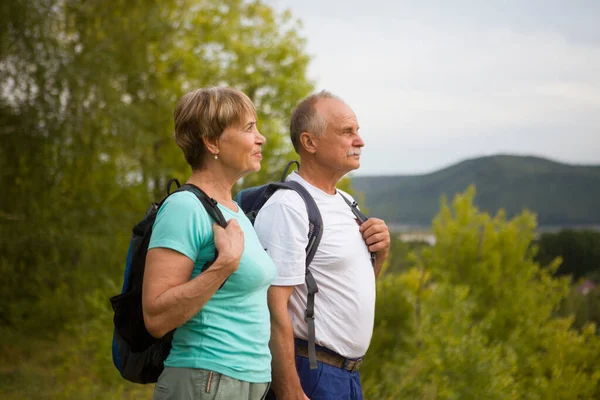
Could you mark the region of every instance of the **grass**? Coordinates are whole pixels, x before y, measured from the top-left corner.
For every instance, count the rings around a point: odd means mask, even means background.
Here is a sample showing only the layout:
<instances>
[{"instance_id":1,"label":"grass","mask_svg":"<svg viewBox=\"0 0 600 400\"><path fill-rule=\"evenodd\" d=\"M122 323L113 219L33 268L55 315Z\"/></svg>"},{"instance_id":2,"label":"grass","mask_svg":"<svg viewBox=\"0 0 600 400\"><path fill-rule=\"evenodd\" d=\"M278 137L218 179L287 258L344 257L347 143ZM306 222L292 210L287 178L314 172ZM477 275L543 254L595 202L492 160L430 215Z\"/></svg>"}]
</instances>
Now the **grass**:
<instances>
[{"instance_id":1,"label":"grass","mask_svg":"<svg viewBox=\"0 0 600 400\"><path fill-rule=\"evenodd\" d=\"M112 363L110 356L110 335L105 332L94 332L86 337L81 337L63 334L56 338L32 339L32 335L19 334L2 329L0 333L4 340L0 346L0 385L0 398L5 400L54 399L63 400L78 399L151 399L154 385L137 385L123 380ZM95 338L107 340L96 341Z\"/></svg>"}]
</instances>

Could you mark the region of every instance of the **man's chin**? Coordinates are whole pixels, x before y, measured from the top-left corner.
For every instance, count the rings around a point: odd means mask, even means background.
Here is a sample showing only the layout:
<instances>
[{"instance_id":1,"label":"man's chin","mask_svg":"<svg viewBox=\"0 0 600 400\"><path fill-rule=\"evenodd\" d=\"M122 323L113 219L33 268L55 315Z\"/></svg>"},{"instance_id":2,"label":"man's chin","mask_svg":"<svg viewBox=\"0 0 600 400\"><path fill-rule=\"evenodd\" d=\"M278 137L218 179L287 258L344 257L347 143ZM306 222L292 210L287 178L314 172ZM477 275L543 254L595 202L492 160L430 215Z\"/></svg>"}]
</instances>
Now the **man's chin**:
<instances>
[{"instance_id":1,"label":"man's chin","mask_svg":"<svg viewBox=\"0 0 600 400\"><path fill-rule=\"evenodd\" d=\"M346 173L348 173L354 170L356 170L360 168L360 160L358 160L354 159L356 160L352 160L348 165Z\"/></svg>"}]
</instances>

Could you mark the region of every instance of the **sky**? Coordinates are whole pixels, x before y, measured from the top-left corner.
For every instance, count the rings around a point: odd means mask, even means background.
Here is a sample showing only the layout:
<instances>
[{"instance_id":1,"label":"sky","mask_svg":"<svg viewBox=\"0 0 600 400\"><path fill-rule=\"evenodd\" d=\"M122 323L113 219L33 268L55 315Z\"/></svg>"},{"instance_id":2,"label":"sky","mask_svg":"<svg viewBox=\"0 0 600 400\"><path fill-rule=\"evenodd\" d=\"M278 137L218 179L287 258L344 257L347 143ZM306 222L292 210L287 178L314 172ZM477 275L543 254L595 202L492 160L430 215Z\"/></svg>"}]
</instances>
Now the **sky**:
<instances>
[{"instance_id":1,"label":"sky","mask_svg":"<svg viewBox=\"0 0 600 400\"><path fill-rule=\"evenodd\" d=\"M302 21L301 35L307 39L306 51L313 57L307 74L315 83L317 90L326 89L341 97L356 113L365 145L361 159L361 168L353 175L417 174L431 172L469 158L498 154L534 155L572 164L600 164L600 0L581 1L575 0L397 1L391 0L269 0L276 9L290 9L294 17Z\"/></svg>"}]
</instances>

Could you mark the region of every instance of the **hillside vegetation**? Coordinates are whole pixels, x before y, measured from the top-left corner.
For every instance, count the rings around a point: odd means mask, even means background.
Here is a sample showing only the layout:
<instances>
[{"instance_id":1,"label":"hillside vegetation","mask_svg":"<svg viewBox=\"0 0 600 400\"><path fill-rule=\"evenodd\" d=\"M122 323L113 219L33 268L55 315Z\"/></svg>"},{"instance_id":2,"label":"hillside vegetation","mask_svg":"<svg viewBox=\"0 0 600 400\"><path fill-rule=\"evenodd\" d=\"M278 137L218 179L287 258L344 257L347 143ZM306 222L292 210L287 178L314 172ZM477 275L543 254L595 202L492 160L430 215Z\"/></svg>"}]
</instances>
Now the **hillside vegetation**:
<instances>
[{"instance_id":1,"label":"hillside vegetation","mask_svg":"<svg viewBox=\"0 0 600 400\"><path fill-rule=\"evenodd\" d=\"M261 130L268 138L260 172L248 176L235 190L277 178L292 150L284 132L294 105L314 89L306 76L309 59L299 27L289 12L278 12L264 1L170 0L109 1L101 0L25 0L2 2L0 20L7 29L0 31L0 150L0 291L3 300L0 309L0 400L135 400L152 398L153 385L138 385L123 380L112 363L113 312L109 298L120 292L131 230L153 201L163 198L169 177L185 180L191 171L173 140L172 110L177 99L185 90L215 84L228 84L243 90L256 103ZM481 400L600 399L600 337L597 328L586 321L599 321L594 302L581 306L590 297L569 297L571 279L553 276L559 261L543 265L534 259L535 218L525 211L512 218L480 212L473 204L473 188L438 207L437 189L449 193L473 183L480 184L478 202L489 202L490 182L497 182L499 167L486 169L474 162L424 176L431 186L418 196L420 185L395 187L389 182L380 189L425 199L423 220L440 211L431 226L436 245L395 247L378 279L375 330L361 373L366 399ZM576 202L600 203L589 194L598 190L598 169L570 174L567 170L550 176L549 182L564 181L546 201L550 211L570 199L574 209L588 218L590 211ZM566 263L590 260L569 256L595 244L580 236L560 249ZM416 212L415 202L398 205L392 195L384 196L391 211ZM511 172L511 184L525 173L522 165ZM472 179L476 171L484 176L481 183ZM510 203L498 198L496 204L510 208ZM553 260L556 253L539 252Z\"/></svg>"},{"instance_id":2,"label":"hillside vegetation","mask_svg":"<svg viewBox=\"0 0 600 400\"><path fill-rule=\"evenodd\" d=\"M579 166L563 164L545 159L527 156L496 155L482 158L470 159L429 174L417 175L353 177L353 187L364 194L365 204L372 215L381 217L392 223L419 224L428 225L439 208L439 199L443 195L451 198L464 190L473 183L477 189L476 205L482 210L493 214L502 207L509 216L515 216L525 208L535 213L541 226L556 225L600 224L600 166Z\"/></svg>"}]
</instances>

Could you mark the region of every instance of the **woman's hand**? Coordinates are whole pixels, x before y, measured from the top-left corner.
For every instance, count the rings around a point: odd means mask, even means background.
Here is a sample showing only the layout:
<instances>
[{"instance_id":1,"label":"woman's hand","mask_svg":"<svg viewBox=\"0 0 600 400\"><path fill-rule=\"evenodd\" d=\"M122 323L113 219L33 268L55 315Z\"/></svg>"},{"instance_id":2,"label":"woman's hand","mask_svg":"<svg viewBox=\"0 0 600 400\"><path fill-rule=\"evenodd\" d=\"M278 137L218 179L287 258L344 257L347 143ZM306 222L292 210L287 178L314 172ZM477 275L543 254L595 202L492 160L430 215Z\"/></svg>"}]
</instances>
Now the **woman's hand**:
<instances>
[{"instance_id":1,"label":"woman's hand","mask_svg":"<svg viewBox=\"0 0 600 400\"><path fill-rule=\"evenodd\" d=\"M215 246L218 251L218 262L224 266L230 274L234 272L238 269L240 261L244 248L244 237L243 232L237 220L232 218L228 222L227 226L225 229L217 224L213 224L213 230Z\"/></svg>"},{"instance_id":2,"label":"woman's hand","mask_svg":"<svg viewBox=\"0 0 600 400\"><path fill-rule=\"evenodd\" d=\"M229 276L238 269L244 246L244 238L243 233L236 219L231 219L225 229L215 224L213 228L215 245L219 253L216 261L209 269L190 280L195 262L183 254L167 248L153 248L148 251L144 276L143 299L144 322L149 333L158 338L162 337L168 332L182 325L200 311Z\"/></svg>"}]
</instances>

